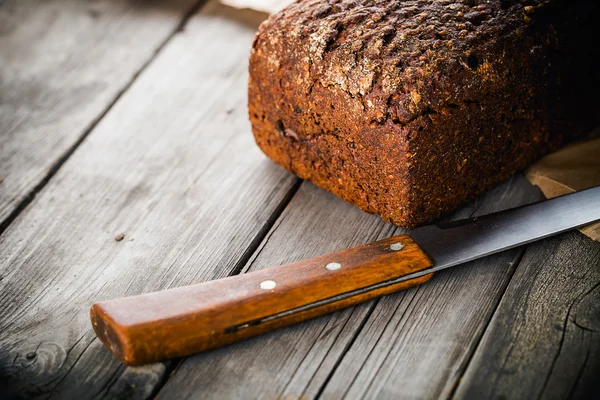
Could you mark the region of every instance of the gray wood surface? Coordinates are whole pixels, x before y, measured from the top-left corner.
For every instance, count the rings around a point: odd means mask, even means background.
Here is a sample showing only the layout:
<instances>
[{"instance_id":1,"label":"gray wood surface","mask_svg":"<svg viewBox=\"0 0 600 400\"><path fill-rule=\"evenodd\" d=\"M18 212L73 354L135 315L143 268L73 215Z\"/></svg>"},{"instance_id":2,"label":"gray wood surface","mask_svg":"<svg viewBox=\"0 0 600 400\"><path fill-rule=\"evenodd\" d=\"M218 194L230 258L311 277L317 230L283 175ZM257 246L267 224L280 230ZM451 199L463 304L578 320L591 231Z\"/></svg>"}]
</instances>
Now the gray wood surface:
<instances>
[{"instance_id":1,"label":"gray wood surface","mask_svg":"<svg viewBox=\"0 0 600 400\"><path fill-rule=\"evenodd\" d=\"M112 398L118 397L146 398L165 377L165 364L125 369L94 337L89 320L89 306L95 301L219 278L238 271L255 249L296 187L297 179L270 163L254 144L247 117L246 103L247 57L257 23L229 18L222 7L211 4L195 17L173 39L127 91L46 186L0 237L0 378L8 397ZM124 232L124 240L116 242L114 236Z\"/></svg>"},{"instance_id":2,"label":"gray wood surface","mask_svg":"<svg viewBox=\"0 0 600 400\"><path fill-rule=\"evenodd\" d=\"M187 358L158 394L160 398L255 399L277 399L284 396L294 399L300 397L313 398L347 346L353 339L354 333L373 305L371 301L363 305L243 342ZM395 228L373 215L369 215L308 183L304 183L244 271L266 268L366 243L391 235Z\"/></svg>"},{"instance_id":3,"label":"gray wood surface","mask_svg":"<svg viewBox=\"0 0 600 400\"><path fill-rule=\"evenodd\" d=\"M600 245L575 232L483 259L440 273L423 286L246 341L179 360L133 368L123 366L94 338L87 311L94 301L188 284L264 268L359 245L402 231L307 183L302 183L267 161L254 145L246 115L246 66L249 47L262 14L234 10L211 2L179 29L194 1L159 2L99 0L92 2L57 0L42 2L10 0L0 3L0 179L0 224L17 216L0 237L0 398L201 398L205 399L476 398L600 398L597 373L600 369ZM486 213L537 200L541 194L519 175L448 218L455 219ZM26 209L18 205L38 191Z\"/></svg>"},{"instance_id":4,"label":"gray wood surface","mask_svg":"<svg viewBox=\"0 0 600 400\"><path fill-rule=\"evenodd\" d=\"M571 232L531 245L527 250L499 306L497 311L456 392L456 398L557 399L600 399L600 243L595 242L578 232Z\"/></svg>"},{"instance_id":5,"label":"gray wood surface","mask_svg":"<svg viewBox=\"0 0 600 400\"><path fill-rule=\"evenodd\" d=\"M523 253L521 248L494 255L439 273L427 284L417 288L412 296L401 295L384 298L379 302L354 344L348 351L323 392L323 398L331 399L348 398L378 398L393 399L408 398L444 398L450 395L487 325ZM533 187L520 175L503 185L487 193L471 207L464 210L473 217L539 200L541 195L538 189Z\"/></svg>"},{"instance_id":6,"label":"gray wood surface","mask_svg":"<svg viewBox=\"0 0 600 400\"><path fill-rule=\"evenodd\" d=\"M0 232L6 224L33 195L69 154L95 123L135 78L137 73L154 57L155 53L173 33L198 0L178 0L161 2L98 0L93 2L74 0L8 0L0 2Z\"/></svg>"},{"instance_id":7,"label":"gray wood surface","mask_svg":"<svg viewBox=\"0 0 600 400\"><path fill-rule=\"evenodd\" d=\"M472 353L505 289L523 250L516 249L439 274L428 284L339 313L324 317L225 348L193 356L185 360L159 393L160 397L205 398L310 398L378 398L429 398L449 394ZM308 184L304 183L245 270L260 269L349 247L401 232L375 218ZM462 218L512 207L539 199L541 194L520 176L485 195L473 204L457 212L452 218Z\"/></svg>"}]
</instances>

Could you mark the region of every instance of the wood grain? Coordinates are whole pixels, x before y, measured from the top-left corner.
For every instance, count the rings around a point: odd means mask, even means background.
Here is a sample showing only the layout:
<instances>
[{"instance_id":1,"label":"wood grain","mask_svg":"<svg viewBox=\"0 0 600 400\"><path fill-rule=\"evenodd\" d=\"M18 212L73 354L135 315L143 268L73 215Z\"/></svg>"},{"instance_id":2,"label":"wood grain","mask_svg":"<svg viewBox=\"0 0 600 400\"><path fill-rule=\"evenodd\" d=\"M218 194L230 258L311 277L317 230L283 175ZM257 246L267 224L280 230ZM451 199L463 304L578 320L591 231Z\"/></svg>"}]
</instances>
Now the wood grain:
<instances>
[{"instance_id":1,"label":"wood grain","mask_svg":"<svg viewBox=\"0 0 600 400\"><path fill-rule=\"evenodd\" d=\"M523 252L516 249L434 277L429 284L256 338L187 358L174 372L163 362L141 367L122 367L94 336L86 310L93 301L210 280L240 271L253 271L358 245L402 232L305 183L281 216L277 217L296 187L296 180L271 165L256 151L246 122L245 71L246 54L261 15L236 12L212 4L185 26L146 69L141 65L152 58L160 34L172 32L186 2L135 2L55 0L38 4L13 0L0 4L0 121L3 165L15 165L0 176L1 215L9 215L53 164L95 125L88 138L0 238L0 392L4 398L150 398L159 391L160 398L348 398L473 397L488 393L550 397L588 398L597 393L598 349L598 250L572 233L531 246L501 302L502 296ZM515 179L456 214L461 218L515 205L536 196L530 187ZM14 49L24 48L28 58L17 59ZM502 303L484 335L497 303ZM116 234L125 234L121 242L113 240Z\"/></svg>"},{"instance_id":2,"label":"wood grain","mask_svg":"<svg viewBox=\"0 0 600 400\"><path fill-rule=\"evenodd\" d=\"M597 378L600 367L600 244L577 232L571 232L532 245L528 248L486 333L457 389L455 398L499 398L522 399L540 398L565 399L585 399L600 398L600 383Z\"/></svg>"},{"instance_id":3,"label":"wood grain","mask_svg":"<svg viewBox=\"0 0 600 400\"><path fill-rule=\"evenodd\" d=\"M432 274L401 282L370 289L369 288L431 267L433 263L409 235L398 235L368 244L276 267L189 286L96 303L91 307L91 321L98 338L126 365L140 365L188 355L251 337L364 302L380 296L409 288L427 282Z\"/></svg>"},{"instance_id":4,"label":"wood grain","mask_svg":"<svg viewBox=\"0 0 600 400\"><path fill-rule=\"evenodd\" d=\"M186 358L159 393L158 398L174 398L241 399L245 398L296 399L301 397L304 387L308 385L315 390L307 391L303 397L310 399L336 364L340 356L352 340L354 333L373 305L372 301L361 305L241 342ZM394 232L395 228L374 215L368 214L305 181L243 271L265 270L270 267L316 256L388 237Z\"/></svg>"},{"instance_id":5,"label":"wood grain","mask_svg":"<svg viewBox=\"0 0 600 400\"><path fill-rule=\"evenodd\" d=\"M244 21L231 19L224 8L213 3L191 19L183 31L177 34L102 120L26 210L11 225L0 238L0 379L13 396L24 397L57 395L62 398L119 397L147 397L165 377L165 365L159 364L137 369L124 368L95 338L88 317L92 302L216 279L238 271L263 237L295 188L297 179L271 164L255 147L246 114L247 57L256 26L252 14ZM125 234L122 241L115 241L116 234Z\"/></svg>"},{"instance_id":6,"label":"wood grain","mask_svg":"<svg viewBox=\"0 0 600 400\"><path fill-rule=\"evenodd\" d=\"M10 0L0 2L0 229L4 227L44 183L103 114L113 103L173 33L199 0L153 1L124 1L102 0L91 2L67 0L32 1Z\"/></svg>"},{"instance_id":7,"label":"wood grain","mask_svg":"<svg viewBox=\"0 0 600 400\"><path fill-rule=\"evenodd\" d=\"M339 398L347 391L350 398L372 398L373 392L367 392L370 381L382 376L388 391L377 391L383 396L395 397L402 391L409 397L428 397L445 389L449 392L453 386L447 380L454 370L457 375L472 352L491 315L505 287L521 252L517 250L491 257L433 277L427 284L381 299L375 308L373 302L227 347L187 358L159 393L159 397L193 398L201 394L206 398L317 398ZM261 269L276 263L284 263L295 257L307 257L319 251L331 251L333 246L353 246L355 241L367 241L379 235L388 236L394 229L305 182L269 235L247 270ZM539 198L539 193L520 177L494 190L455 214L453 218L464 218L526 203ZM381 366L388 353L398 363ZM354 387L353 382L357 375L360 380ZM398 353L404 355L407 359L398 358Z\"/></svg>"},{"instance_id":8,"label":"wood grain","mask_svg":"<svg viewBox=\"0 0 600 400\"><path fill-rule=\"evenodd\" d=\"M323 397L335 399L342 398L441 398L449 396L466 365L490 319L523 253L523 248L512 250L471 262L439 273L426 285L416 288L411 296L391 296L380 301L354 343L341 361L339 366L322 392ZM486 194L470 213L476 216L527 203L540 199L540 192L520 176Z\"/></svg>"}]
</instances>

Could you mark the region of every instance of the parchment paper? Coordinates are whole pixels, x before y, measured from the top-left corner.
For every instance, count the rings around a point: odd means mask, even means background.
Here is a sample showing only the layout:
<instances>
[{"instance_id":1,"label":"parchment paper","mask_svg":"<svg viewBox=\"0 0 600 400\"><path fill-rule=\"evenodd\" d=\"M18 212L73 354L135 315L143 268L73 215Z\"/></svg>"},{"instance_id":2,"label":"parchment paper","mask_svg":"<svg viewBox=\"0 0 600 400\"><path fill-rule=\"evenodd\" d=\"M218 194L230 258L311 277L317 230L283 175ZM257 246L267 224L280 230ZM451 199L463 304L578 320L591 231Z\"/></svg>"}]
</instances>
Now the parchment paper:
<instances>
[{"instance_id":1,"label":"parchment paper","mask_svg":"<svg viewBox=\"0 0 600 400\"><path fill-rule=\"evenodd\" d=\"M594 138L569 145L545 157L527 169L526 176L529 181L540 188L546 197L550 198L600 185L600 138ZM600 242L600 222L579 229L582 233L595 240ZM593 136L598 137L597 133Z\"/></svg>"}]
</instances>

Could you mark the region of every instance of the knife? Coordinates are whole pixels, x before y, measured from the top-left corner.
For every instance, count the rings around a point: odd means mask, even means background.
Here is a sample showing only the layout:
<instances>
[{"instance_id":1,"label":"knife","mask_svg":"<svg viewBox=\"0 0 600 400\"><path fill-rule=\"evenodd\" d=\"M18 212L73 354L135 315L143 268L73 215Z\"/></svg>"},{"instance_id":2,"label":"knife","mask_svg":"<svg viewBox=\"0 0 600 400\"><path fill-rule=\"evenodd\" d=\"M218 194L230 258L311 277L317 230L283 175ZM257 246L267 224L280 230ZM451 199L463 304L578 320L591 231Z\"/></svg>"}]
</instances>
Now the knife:
<instances>
[{"instance_id":1,"label":"knife","mask_svg":"<svg viewBox=\"0 0 600 400\"><path fill-rule=\"evenodd\" d=\"M529 205L476 218L418 228L405 235L393 236L380 241L294 263L188 286L96 303L90 309L92 325L99 339L119 360L128 365L139 365L192 354L280 328L427 282L435 272L482 257L535 241L600 220L600 186Z\"/></svg>"}]
</instances>

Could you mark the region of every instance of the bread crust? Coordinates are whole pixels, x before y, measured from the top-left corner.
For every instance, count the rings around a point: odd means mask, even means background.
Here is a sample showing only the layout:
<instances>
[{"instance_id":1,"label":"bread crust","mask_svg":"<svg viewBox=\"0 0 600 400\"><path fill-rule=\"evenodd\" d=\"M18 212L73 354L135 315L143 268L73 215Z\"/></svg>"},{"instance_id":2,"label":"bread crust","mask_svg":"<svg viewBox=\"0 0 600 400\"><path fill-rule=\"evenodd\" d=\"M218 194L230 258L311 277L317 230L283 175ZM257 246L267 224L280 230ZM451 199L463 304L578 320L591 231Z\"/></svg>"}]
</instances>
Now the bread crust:
<instances>
[{"instance_id":1,"label":"bread crust","mask_svg":"<svg viewBox=\"0 0 600 400\"><path fill-rule=\"evenodd\" d=\"M589 64L598 51L589 15L598 9L594 2L549 0L531 1L490 0L486 1L373 1L357 0L335 1L311 0L297 2L262 23L252 46L249 68L249 113L256 142L268 157L289 171L394 224L410 228L426 223L466 202L597 123L597 101L592 92L598 88L598 72Z\"/></svg>"}]
</instances>

